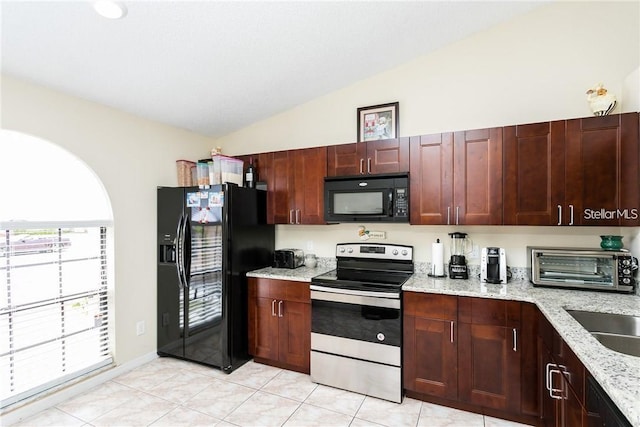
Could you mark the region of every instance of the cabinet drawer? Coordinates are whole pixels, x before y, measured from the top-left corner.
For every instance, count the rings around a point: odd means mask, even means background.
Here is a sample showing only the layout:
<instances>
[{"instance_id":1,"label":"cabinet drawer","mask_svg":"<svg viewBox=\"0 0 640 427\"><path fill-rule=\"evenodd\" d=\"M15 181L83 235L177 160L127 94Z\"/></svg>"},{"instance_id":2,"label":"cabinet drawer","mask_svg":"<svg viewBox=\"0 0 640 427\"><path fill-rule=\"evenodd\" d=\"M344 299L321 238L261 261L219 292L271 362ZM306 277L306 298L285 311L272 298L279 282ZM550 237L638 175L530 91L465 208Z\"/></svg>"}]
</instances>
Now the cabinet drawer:
<instances>
[{"instance_id":1,"label":"cabinet drawer","mask_svg":"<svg viewBox=\"0 0 640 427\"><path fill-rule=\"evenodd\" d=\"M411 292L403 292L404 310L405 314L425 318L445 320L457 320L457 297L453 296Z\"/></svg>"},{"instance_id":2,"label":"cabinet drawer","mask_svg":"<svg viewBox=\"0 0 640 427\"><path fill-rule=\"evenodd\" d=\"M498 300L473 297L458 297L458 321L464 323L510 327L520 327L520 303L516 301Z\"/></svg>"},{"instance_id":3,"label":"cabinet drawer","mask_svg":"<svg viewBox=\"0 0 640 427\"><path fill-rule=\"evenodd\" d=\"M301 302L310 304L310 294L309 283L303 282L274 279L258 278L249 278L249 297L268 298L282 300Z\"/></svg>"}]
</instances>

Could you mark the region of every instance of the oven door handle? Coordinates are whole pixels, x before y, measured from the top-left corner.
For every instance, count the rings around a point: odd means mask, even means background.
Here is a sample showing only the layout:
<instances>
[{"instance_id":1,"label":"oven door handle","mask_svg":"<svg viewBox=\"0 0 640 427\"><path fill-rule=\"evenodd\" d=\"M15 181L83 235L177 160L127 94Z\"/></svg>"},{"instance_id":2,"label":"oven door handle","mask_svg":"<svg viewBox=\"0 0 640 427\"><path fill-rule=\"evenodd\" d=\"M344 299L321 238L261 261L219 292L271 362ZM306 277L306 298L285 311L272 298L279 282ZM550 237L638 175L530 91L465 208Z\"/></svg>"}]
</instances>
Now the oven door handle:
<instances>
[{"instance_id":1,"label":"oven door handle","mask_svg":"<svg viewBox=\"0 0 640 427\"><path fill-rule=\"evenodd\" d=\"M401 309L401 303L399 298L389 298L377 296L371 296L367 295L346 293L340 291L358 292L354 291L341 289L325 288L318 286L311 285L311 300L322 301L361 305L398 309Z\"/></svg>"},{"instance_id":2,"label":"oven door handle","mask_svg":"<svg viewBox=\"0 0 640 427\"><path fill-rule=\"evenodd\" d=\"M328 287L312 283L310 286L310 290L313 291L327 292L329 293L362 296L381 298L394 299L400 299L400 292L371 291L359 290L340 288Z\"/></svg>"}]
</instances>

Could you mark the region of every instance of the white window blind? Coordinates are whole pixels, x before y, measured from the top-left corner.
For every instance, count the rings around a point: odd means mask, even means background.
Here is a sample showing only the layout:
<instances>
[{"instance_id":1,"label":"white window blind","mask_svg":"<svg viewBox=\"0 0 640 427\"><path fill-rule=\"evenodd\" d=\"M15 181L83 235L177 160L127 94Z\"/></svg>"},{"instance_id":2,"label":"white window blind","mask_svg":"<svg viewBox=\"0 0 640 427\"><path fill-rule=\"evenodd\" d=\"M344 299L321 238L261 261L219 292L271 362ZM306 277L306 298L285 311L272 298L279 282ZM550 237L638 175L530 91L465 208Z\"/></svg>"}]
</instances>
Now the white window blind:
<instances>
[{"instance_id":1,"label":"white window blind","mask_svg":"<svg viewBox=\"0 0 640 427\"><path fill-rule=\"evenodd\" d=\"M0 229L0 358L0 398L2 407L6 406L77 377L112 362L108 331L107 229L106 225L83 225L79 223L57 227L31 228L24 223L18 228L14 225Z\"/></svg>"}]
</instances>

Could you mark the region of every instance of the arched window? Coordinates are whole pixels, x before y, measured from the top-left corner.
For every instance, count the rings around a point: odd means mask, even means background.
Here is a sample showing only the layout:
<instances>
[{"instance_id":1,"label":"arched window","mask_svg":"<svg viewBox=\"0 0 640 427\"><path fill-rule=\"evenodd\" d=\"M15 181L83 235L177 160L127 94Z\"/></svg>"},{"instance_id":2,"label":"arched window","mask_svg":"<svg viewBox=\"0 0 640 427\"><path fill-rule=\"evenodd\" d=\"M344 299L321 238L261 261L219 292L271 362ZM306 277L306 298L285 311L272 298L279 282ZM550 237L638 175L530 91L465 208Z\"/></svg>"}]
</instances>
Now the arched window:
<instances>
[{"instance_id":1,"label":"arched window","mask_svg":"<svg viewBox=\"0 0 640 427\"><path fill-rule=\"evenodd\" d=\"M0 397L3 408L112 362L109 328L109 240L112 224L111 208L107 194L99 179L81 160L52 143L14 131L0 130Z\"/></svg>"}]
</instances>

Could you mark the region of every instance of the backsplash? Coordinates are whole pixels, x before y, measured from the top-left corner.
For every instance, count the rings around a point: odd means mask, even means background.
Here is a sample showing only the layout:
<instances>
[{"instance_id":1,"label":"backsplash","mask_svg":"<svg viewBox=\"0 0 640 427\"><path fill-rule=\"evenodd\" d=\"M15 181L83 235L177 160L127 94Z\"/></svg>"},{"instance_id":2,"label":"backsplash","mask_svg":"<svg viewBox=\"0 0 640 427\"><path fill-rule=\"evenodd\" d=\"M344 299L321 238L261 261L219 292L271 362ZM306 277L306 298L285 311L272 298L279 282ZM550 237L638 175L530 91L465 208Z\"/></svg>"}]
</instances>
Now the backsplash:
<instances>
[{"instance_id":1,"label":"backsplash","mask_svg":"<svg viewBox=\"0 0 640 427\"><path fill-rule=\"evenodd\" d=\"M318 275L325 271L336 268L336 259L328 257L317 257L317 263ZM510 279L511 282L516 281L527 281L530 279L526 268L522 267L508 267L512 276ZM431 272L431 262L416 262L414 266L415 273L422 274L427 274ZM480 265L468 265L469 277L472 278L479 278L480 274ZM636 286L635 295L640 296L640 286ZM445 264L445 272L448 271L448 264Z\"/></svg>"},{"instance_id":2,"label":"backsplash","mask_svg":"<svg viewBox=\"0 0 640 427\"><path fill-rule=\"evenodd\" d=\"M507 267L511 274L512 275L510 279L511 281L518 280L528 280L528 276L527 269L523 267ZM414 269L416 273L423 274L427 274L432 271L432 267L430 262L416 262ZM480 265L467 265L469 278L480 278ZM448 270L448 264L445 264L444 267L445 275Z\"/></svg>"}]
</instances>

